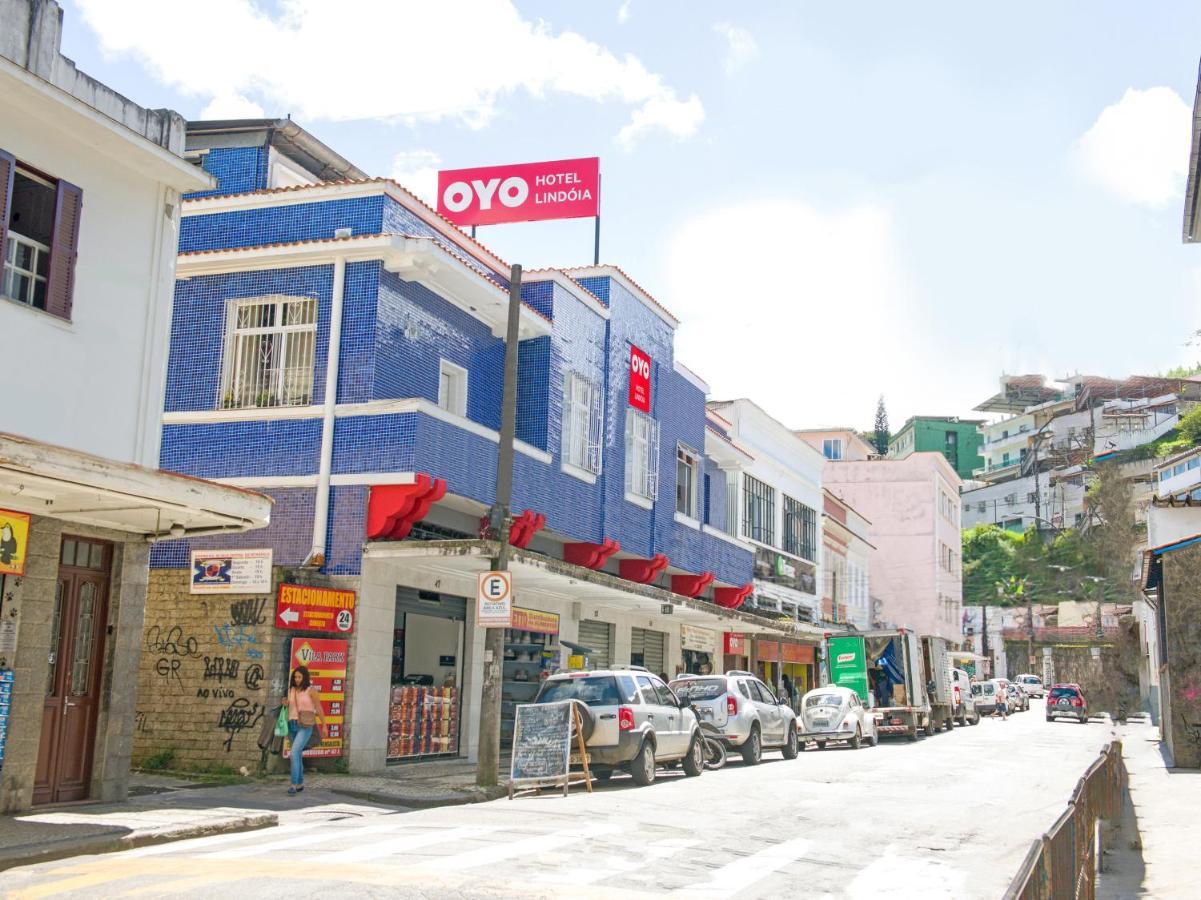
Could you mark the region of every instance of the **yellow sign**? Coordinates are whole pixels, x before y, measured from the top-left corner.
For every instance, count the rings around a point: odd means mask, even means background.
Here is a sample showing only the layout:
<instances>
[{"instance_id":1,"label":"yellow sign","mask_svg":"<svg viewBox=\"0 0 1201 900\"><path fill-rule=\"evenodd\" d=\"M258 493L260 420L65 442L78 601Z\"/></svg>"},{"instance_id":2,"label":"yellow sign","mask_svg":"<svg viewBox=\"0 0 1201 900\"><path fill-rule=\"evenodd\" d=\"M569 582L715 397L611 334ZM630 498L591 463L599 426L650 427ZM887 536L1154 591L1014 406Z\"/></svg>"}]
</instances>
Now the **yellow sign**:
<instances>
[{"instance_id":1,"label":"yellow sign","mask_svg":"<svg viewBox=\"0 0 1201 900\"><path fill-rule=\"evenodd\" d=\"M27 514L0 509L0 575L12 575L21 576L25 572L31 517Z\"/></svg>"},{"instance_id":2,"label":"yellow sign","mask_svg":"<svg viewBox=\"0 0 1201 900\"><path fill-rule=\"evenodd\" d=\"M513 607L512 612L511 629L550 634L559 634L559 614Z\"/></svg>"},{"instance_id":3,"label":"yellow sign","mask_svg":"<svg viewBox=\"0 0 1201 900\"><path fill-rule=\"evenodd\" d=\"M582 670L584 666L585 658L582 654L573 654L568 657L568 669L573 670Z\"/></svg>"}]
</instances>

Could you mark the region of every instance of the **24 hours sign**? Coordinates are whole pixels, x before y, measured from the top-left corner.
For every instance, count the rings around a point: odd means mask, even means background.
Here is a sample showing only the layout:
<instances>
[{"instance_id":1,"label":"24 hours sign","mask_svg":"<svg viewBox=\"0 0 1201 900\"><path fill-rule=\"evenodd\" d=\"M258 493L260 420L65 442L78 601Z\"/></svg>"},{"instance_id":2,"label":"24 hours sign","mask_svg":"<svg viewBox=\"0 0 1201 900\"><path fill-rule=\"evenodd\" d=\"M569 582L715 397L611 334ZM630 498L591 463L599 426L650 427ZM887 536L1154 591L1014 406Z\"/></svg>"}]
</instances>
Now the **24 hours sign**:
<instances>
[{"instance_id":1,"label":"24 hours sign","mask_svg":"<svg viewBox=\"0 0 1201 900\"><path fill-rule=\"evenodd\" d=\"M280 585L277 600L276 626L280 628L307 631L320 631L347 634L353 631L357 595L354 591L285 583Z\"/></svg>"}]
</instances>

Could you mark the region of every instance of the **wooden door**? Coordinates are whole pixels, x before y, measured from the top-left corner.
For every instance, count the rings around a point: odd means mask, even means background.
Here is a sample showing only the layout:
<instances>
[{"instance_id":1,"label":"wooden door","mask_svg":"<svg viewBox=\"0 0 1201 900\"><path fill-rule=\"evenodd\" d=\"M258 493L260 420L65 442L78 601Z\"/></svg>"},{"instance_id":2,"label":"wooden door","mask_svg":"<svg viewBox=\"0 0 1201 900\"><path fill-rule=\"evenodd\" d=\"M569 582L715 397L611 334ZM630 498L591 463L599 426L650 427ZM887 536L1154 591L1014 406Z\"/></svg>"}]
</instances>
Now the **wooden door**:
<instances>
[{"instance_id":1,"label":"wooden door","mask_svg":"<svg viewBox=\"0 0 1201 900\"><path fill-rule=\"evenodd\" d=\"M49 665L34 793L34 803L68 802L89 797L101 681L111 562L111 545L101 542L64 537L53 611Z\"/></svg>"}]
</instances>

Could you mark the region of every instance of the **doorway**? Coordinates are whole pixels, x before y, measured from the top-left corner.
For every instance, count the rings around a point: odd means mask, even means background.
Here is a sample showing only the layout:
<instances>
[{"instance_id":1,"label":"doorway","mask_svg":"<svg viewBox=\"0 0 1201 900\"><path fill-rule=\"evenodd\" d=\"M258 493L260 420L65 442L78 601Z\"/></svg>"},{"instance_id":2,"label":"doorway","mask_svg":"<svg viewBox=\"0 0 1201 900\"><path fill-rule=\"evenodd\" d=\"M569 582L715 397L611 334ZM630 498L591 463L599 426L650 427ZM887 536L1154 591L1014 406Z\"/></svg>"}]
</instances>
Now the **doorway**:
<instances>
[{"instance_id":1,"label":"doorway","mask_svg":"<svg viewBox=\"0 0 1201 900\"><path fill-rule=\"evenodd\" d=\"M33 798L34 804L81 801L89 796L100 695L112 555L111 543L63 536L53 611L48 673Z\"/></svg>"}]
</instances>

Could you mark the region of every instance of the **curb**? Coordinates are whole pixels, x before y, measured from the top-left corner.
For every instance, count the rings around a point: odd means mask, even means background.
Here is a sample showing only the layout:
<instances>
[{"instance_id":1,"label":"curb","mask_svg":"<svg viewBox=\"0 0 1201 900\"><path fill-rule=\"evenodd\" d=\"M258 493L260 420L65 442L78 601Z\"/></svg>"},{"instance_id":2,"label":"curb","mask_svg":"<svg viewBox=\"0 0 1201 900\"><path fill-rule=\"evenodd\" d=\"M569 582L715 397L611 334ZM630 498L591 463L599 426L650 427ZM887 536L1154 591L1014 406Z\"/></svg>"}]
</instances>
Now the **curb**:
<instances>
[{"instance_id":1,"label":"curb","mask_svg":"<svg viewBox=\"0 0 1201 900\"><path fill-rule=\"evenodd\" d=\"M277 826L278 819L277 813L260 813L222 822L181 827L162 831L132 831L121 833L101 834L78 838L65 838L8 851L0 849L0 871L12 868L77 856L117 852L141 847L221 834L246 832Z\"/></svg>"},{"instance_id":2,"label":"curb","mask_svg":"<svg viewBox=\"0 0 1201 900\"><path fill-rule=\"evenodd\" d=\"M350 798L381 805L401 807L408 809L425 809L487 802L507 796L508 785L499 785L480 791L460 792L435 795L409 795L370 791L360 791L330 787L322 788L333 793Z\"/></svg>"}]
</instances>

